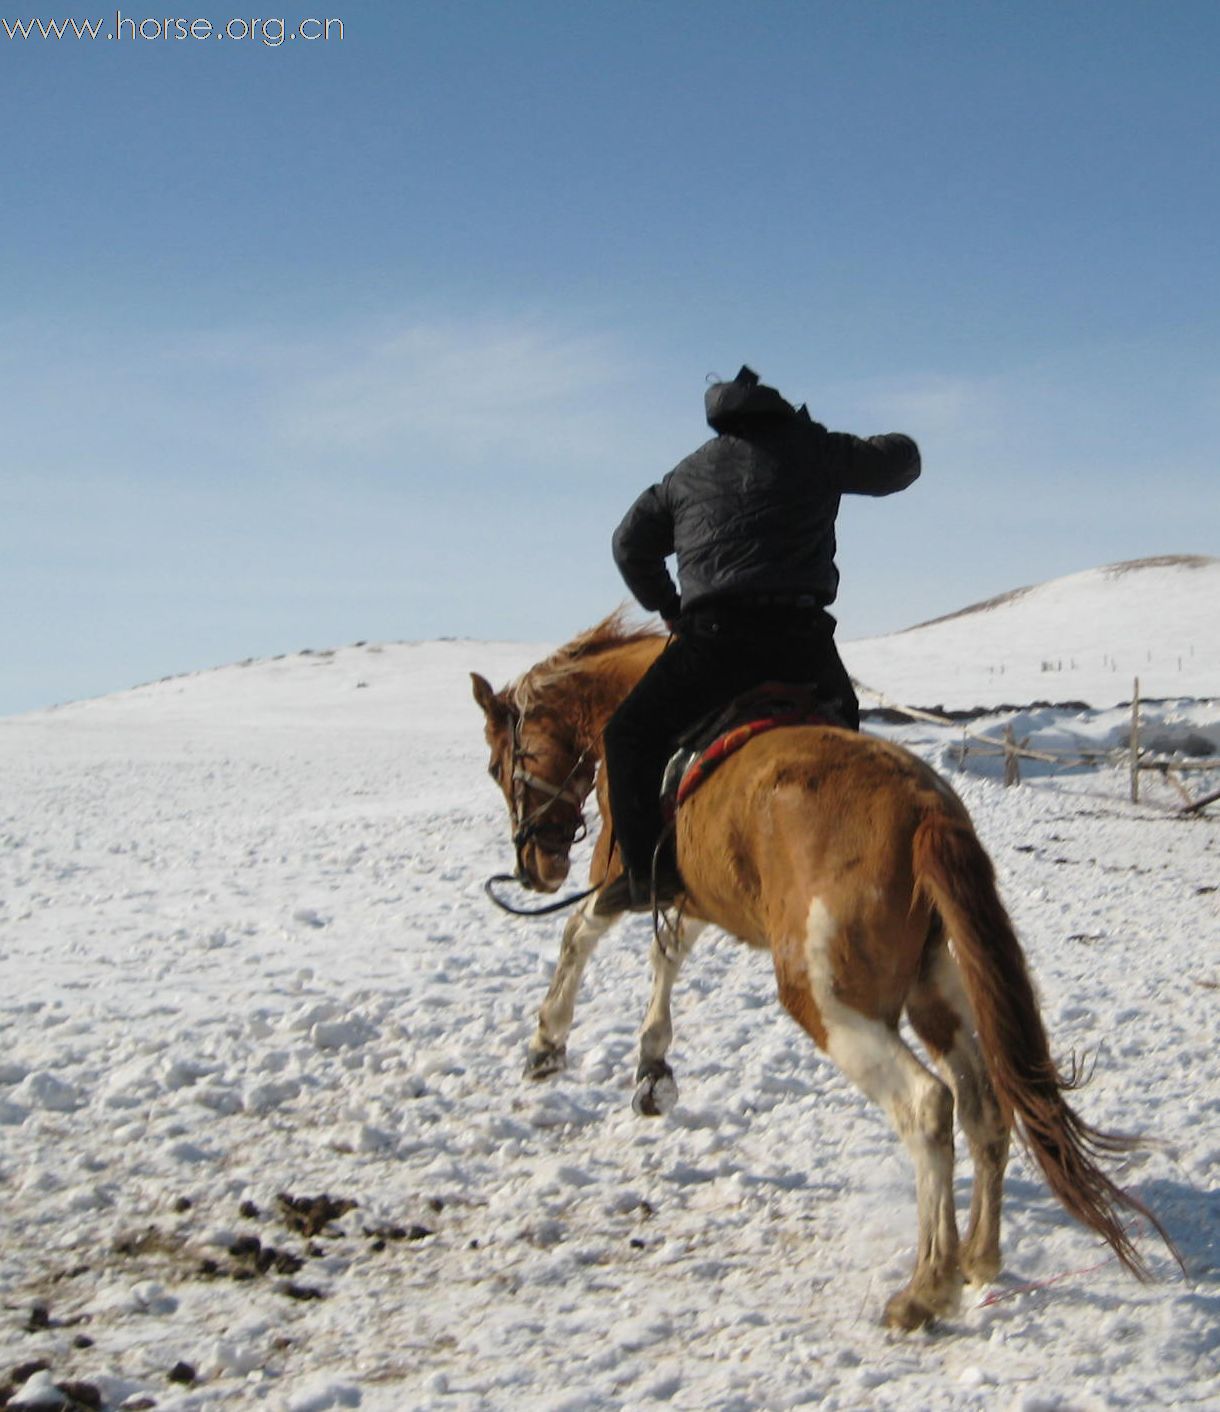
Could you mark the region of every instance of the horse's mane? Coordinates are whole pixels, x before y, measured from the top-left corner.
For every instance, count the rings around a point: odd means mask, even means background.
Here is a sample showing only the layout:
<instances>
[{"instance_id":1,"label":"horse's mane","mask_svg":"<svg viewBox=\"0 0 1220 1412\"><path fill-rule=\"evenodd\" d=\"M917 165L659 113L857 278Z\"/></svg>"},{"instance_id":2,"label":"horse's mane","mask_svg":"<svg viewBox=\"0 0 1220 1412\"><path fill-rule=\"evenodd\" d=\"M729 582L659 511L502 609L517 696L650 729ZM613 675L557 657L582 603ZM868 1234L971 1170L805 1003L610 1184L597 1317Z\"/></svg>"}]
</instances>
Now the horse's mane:
<instances>
[{"instance_id":1,"label":"horse's mane","mask_svg":"<svg viewBox=\"0 0 1220 1412\"><path fill-rule=\"evenodd\" d=\"M599 623L579 634L542 661L531 668L507 688L507 693L517 709L524 713L539 704L543 695L587 664L589 660L611 650L637 642L655 639L661 635L652 627L630 625L627 620L628 607L621 605Z\"/></svg>"}]
</instances>

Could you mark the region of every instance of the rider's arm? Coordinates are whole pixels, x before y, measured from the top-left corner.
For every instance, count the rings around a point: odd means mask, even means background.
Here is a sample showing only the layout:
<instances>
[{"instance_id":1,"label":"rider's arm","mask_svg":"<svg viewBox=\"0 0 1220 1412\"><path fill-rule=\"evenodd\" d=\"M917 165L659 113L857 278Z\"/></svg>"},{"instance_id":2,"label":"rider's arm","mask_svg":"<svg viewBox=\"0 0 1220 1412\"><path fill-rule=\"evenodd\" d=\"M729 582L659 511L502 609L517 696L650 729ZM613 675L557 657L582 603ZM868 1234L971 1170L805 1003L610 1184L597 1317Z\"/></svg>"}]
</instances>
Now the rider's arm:
<instances>
[{"instance_id":1,"label":"rider's arm","mask_svg":"<svg viewBox=\"0 0 1220 1412\"><path fill-rule=\"evenodd\" d=\"M665 502L664 486L655 484L638 497L614 533L612 547L616 564L629 589L643 608L660 613L667 621L676 619L680 611L680 596L664 561L674 550L673 518Z\"/></svg>"},{"instance_id":2,"label":"rider's arm","mask_svg":"<svg viewBox=\"0 0 1220 1412\"><path fill-rule=\"evenodd\" d=\"M916 444L909 436L897 433L861 438L845 433L827 432L825 449L843 492L878 496L887 495L904 489L919 477L921 467L920 453Z\"/></svg>"}]
</instances>

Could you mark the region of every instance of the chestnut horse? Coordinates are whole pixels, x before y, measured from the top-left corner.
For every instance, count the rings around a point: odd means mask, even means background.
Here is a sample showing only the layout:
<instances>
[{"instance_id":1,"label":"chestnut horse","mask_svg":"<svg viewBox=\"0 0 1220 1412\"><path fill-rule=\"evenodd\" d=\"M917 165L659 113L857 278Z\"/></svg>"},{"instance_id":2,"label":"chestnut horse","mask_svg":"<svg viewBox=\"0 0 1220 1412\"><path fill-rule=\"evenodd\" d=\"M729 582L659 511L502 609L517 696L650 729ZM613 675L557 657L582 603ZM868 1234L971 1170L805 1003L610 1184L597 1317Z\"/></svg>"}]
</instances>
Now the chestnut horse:
<instances>
[{"instance_id":1,"label":"chestnut horse","mask_svg":"<svg viewBox=\"0 0 1220 1412\"><path fill-rule=\"evenodd\" d=\"M1022 951L996 888L993 868L956 793L910 752L880 739L827 726L792 726L761 734L723 764L679 810L676 847L687 894L670 941L652 946L653 993L641 1035L638 1111L659 1114L677 1098L665 1056L672 1036L669 1001L677 971L702 925L711 923L772 955L781 1004L850 1080L885 1111L914 1160L918 1219L917 1258L912 1278L885 1306L885 1322L900 1329L916 1329L955 1309L963 1280L990 1281L999 1273L1002 1183L1013 1121L1063 1207L1107 1242L1123 1265L1139 1276L1148 1273L1123 1221L1124 1210L1146 1217L1173 1248L1155 1217L1103 1173L1097 1158L1133 1147L1134 1140L1096 1130L1063 1097L1074 1085L1054 1065ZM542 893L555 892L565 880L609 716L665 645L655 632L626 630L614 614L499 691L472 673L491 751L490 771L510 806L519 882ZM596 915L591 898L567 922L556 973L541 1008L527 1073L540 1078L561 1068L583 966L614 918ZM954 1107L970 1148L975 1178L967 1233L960 1242L952 1197ZM617 873L604 778L597 779L602 826L590 868L596 884ZM923 1065L898 1032L904 1012L940 1075Z\"/></svg>"}]
</instances>

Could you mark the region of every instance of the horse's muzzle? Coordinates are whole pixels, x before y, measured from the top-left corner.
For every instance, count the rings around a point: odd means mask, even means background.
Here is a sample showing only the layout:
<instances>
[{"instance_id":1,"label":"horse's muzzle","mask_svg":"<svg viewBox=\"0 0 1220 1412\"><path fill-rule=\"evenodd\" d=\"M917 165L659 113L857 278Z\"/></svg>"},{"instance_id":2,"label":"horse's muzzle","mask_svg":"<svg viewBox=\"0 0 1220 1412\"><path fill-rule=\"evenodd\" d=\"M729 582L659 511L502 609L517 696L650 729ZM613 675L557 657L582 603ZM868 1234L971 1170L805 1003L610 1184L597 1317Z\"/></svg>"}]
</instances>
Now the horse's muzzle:
<instances>
[{"instance_id":1,"label":"horse's muzzle","mask_svg":"<svg viewBox=\"0 0 1220 1412\"><path fill-rule=\"evenodd\" d=\"M552 893L558 890L566 880L570 869L570 862L567 849L552 850L535 839L521 845L517 851L517 863L516 876L521 885L532 891L544 893Z\"/></svg>"}]
</instances>

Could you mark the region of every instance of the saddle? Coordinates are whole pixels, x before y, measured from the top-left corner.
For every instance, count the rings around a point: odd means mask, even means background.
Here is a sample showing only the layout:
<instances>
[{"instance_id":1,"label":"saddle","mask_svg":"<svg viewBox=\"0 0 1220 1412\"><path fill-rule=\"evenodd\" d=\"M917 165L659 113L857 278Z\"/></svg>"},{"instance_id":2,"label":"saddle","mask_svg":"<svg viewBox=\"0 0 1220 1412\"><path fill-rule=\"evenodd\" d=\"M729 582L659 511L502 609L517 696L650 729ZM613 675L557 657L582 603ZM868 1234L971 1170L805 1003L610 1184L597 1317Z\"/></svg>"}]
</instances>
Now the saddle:
<instances>
[{"instance_id":1,"label":"saddle","mask_svg":"<svg viewBox=\"0 0 1220 1412\"><path fill-rule=\"evenodd\" d=\"M837 700L830 702L819 696L815 686L770 682L749 691L703 719L681 737L664 773L661 789L662 815L667 824L674 818L678 809L726 759L756 736L776 728L798 725L848 727L839 713Z\"/></svg>"}]
</instances>

